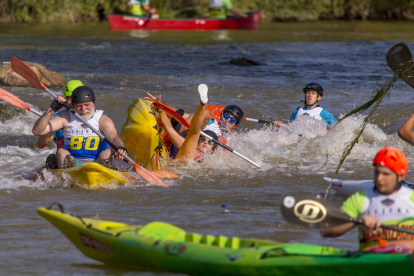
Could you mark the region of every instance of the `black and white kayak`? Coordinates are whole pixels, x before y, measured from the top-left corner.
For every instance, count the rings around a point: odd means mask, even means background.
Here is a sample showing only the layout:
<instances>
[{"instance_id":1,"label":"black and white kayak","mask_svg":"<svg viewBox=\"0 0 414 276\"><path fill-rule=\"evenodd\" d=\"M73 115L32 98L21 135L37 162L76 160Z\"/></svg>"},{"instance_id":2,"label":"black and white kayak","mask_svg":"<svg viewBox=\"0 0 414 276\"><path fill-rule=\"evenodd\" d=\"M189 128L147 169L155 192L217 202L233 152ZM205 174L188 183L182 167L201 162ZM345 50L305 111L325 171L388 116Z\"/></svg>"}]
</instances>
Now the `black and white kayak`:
<instances>
[{"instance_id":1,"label":"black and white kayak","mask_svg":"<svg viewBox=\"0 0 414 276\"><path fill-rule=\"evenodd\" d=\"M347 196L350 196L358 191L363 190L367 188L374 187L374 181L372 180L347 180L345 181L337 179L334 179L331 186L337 193ZM403 181L403 185L408 187L414 189L414 184L406 183L408 182ZM326 177L322 178L328 183L332 182L331 181L331 178Z\"/></svg>"}]
</instances>

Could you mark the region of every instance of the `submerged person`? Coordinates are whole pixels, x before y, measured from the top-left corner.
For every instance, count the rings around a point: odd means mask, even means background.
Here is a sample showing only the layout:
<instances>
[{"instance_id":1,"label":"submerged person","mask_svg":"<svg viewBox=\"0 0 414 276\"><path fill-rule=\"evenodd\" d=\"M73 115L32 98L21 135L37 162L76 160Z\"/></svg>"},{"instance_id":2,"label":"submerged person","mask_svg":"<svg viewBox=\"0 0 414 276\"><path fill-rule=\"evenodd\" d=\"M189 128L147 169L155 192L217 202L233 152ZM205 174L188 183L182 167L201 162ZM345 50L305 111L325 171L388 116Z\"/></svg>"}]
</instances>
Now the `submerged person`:
<instances>
[{"instance_id":1,"label":"submerged person","mask_svg":"<svg viewBox=\"0 0 414 276\"><path fill-rule=\"evenodd\" d=\"M290 124L292 122L300 116L309 116L315 119L326 121L328 131L337 121L331 113L324 109L319 106L318 103L321 99L323 95L323 88L319 84L315 83L310 83L303 88L303 92L305 96L304 107L299 107L295 109L291 116L289 120ZM284 124L280 121L275 121L274 124L279 127L280 127Z\"/></svg>"},{"instance_id":2,"label":"submerged person","mask_svg":"<svg viewBox=\"0 0 414 276\"><path fill-rule=\"evenodd\" d=\"M231 5L231 0L210 0L209 5L209 12L210 18L221 19L226 19L227 17L228 12L229 12L235 15L235 16L244 18L248 17L248 15L244 13L242 13L233 8L232 3Z\"/></svg>"},{"instance_id":3,"label":"submerged person","mask_svg":"<svg viewBox=\"0 0 414 276\"><path fill-rule=\"evenodd\" d=\"M63 97L58 96L58 100L54 100L49 108L38 120L33 127L32 132L35 136L40 136L52 133L59 130L63 130L64 143L64 147L57 151L57 162L58 168L66 168L75 166L80 164L94 161L112 169L117 169L112 163L112 154L108 144L100 139L99 136L90 129L80 120L75 117L72 113L66 112L59 115L53 118L53 115L62 108L65 101ZM95 95L91 88L84 86L80 86L73 90L71 97L73 108L81 117L101 133L119 149L115 154L117 159L123 159L123 155L127 154L124 144L118 135L112 120L101 110L95 110Z\"/></svg>"},{"instance_id":4,"label":"submerged person","mask_svg":"<svg viewBox=\"0 0 414 276\"><path fill-rule=\"evenodd\" d=\"M157 10L155 8L151 8L149 4L149 0L129 0L127 4L128 8L128 14L136 16L147 17L149 17L153 19L158 19L159 17Z\"/></svg>"},{"instance_id":5,"label":"submerged person","mask_svg":"<svg viewBox=\"0 0 414 276\"><path fill-rule=\"evenodd\" d=\"M414 190L401 185L406 175L407 171L408 163L404 153L395 148L385 147L378 152L373 161L374 169L374 180L375 186L356 193L350 197L342 204L341 209L347 213L350 217L355 218L359 217L363 219L364 225L360 227L359 242L360 240L360 251L382 252L411 253L414 248L414 235L403 233L396 231L381 228L381 224L386 225L392 225L404 229L414 229ZM349 222L341 225L321 230L322 237L337 237L359 225L353 222Z\"/></svg>"},{"instance_id":6,"label":"submerged person","mask_svg":"<svg viewBox=\"0 0 414 276\"><path fill-rule=\"evenodd\" d=\"M170 139L177 149L177 151L172 158L185 161L194 160L201 162L205 154L214 152L216 146L212 140L204 137L200 137L200 134L203 127L203 123L205 120L205 115L208 110L204 107L208 103L207 88L204 84L205 90L200 84L199 88L200 102L198 108L192 117L190 128L185 133L185 135L179 134L173 127L165 112L161 112L160 116L162 125ZM203 131L214 139L218 139L217 135L211 131L207 130Z\"/></svg>"}]
</instances>

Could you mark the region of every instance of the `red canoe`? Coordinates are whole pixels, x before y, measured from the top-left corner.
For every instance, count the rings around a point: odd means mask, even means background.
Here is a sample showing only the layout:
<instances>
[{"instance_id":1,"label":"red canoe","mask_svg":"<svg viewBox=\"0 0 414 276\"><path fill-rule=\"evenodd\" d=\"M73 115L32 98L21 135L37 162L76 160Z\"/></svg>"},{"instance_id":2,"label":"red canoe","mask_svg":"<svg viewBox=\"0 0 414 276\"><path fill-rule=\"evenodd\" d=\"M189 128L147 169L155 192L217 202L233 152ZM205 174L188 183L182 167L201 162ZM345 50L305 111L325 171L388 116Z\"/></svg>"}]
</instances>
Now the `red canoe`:
<instances>
[{"instance_id":1,"label":"red canoe","mask_svg":"<svg viewBox=\"0 0 414 276\"><path fill-rule=\"evenodd\" d=\"M117 14L108 14L108 19L111 30L135 30L139 29L154 30L209 30L232 29L256 29L259 23L260 17L260 10L249 14L248 18L238 18L216 19L203 18L189 19L149 19L147 18L134 16Z\"/></svg>"}]
</instances>

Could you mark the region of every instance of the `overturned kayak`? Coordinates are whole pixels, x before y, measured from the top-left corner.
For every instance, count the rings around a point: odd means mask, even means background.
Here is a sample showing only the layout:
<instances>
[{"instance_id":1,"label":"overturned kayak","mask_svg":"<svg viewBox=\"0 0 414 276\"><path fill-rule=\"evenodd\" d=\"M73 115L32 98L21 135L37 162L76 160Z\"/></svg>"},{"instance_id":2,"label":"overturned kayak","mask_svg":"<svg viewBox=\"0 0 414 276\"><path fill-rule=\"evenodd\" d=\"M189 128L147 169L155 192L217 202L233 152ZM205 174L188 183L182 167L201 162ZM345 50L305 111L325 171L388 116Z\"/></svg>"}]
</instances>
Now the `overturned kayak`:
<instances>
[{"instance_id":1,"label":"overturned kayak","mask_svg":"<svg viewBox=\"0 0 414 276\"><path fill-rule=\"evenodd\" d=\"M235 237L216 236L188 233L176 226L161 222L153 222L143 226L135 226L109 221L83 218L65 213L62 206L58 204L60 211L43 208L38 209L39 214L56 227L86 256L105 263L129 265L155 271L165 271L195 275L335 275L359 275L363 276L392 274L397 275L413 275L414 271L411 254L350 252L331 247L325 246L302 244L288 244L262 240L248 239L242 239Z\"/></svg>"},{"instance_id":2,"label":"overturned kayak","mask_svg":"<svg viewBox=\"0 0 414 276\"><path fill-rule=\"evenodd\" d=\"M361 190L374 187L374 181L372 180L359 180L357 181L353 180L349 180L345 181L337 179L334 179L331 186L337 193L347 196L350 196L355 193ZM403 185L414 189L414 184L407 183L403 181ZM326 177L322 178L328 183L330 183L331 182L331 178Z\"/></svg>"},{"instance_id":3,"label":"overturned kayak","mask_svg":"<svg viewBox=\"0 0 414 276\"><path fill-rule=\"evenodd\" d=\"M136 30L140 29L151 30L210 30L233 29L250 29L252 30L257 29L260 19L260 11L261 10L249 13L247 18L235 18L219 19L203 18L181 19L155 19L131 15L115 14L108 14L108 20L111 30Z\"/></svg>"},{"instance_id":4,"label":"overturned kayak","mask_svg":"<svg viewBox=\"0 0 414 276\"><path fill-rule=\"evenodd\" d=\"M93 187L99 184L116 183L120 184L131 183L133 182L133 179L129 177L128 173L114 170L110 169L99 164L94 162L90 162L81 165L65 169L47 170L57 176L62 176L62 174L67 174L71 176L75 181L81 184L85 184ZM42 174L42 171L39 172ZM39 176L42 177L42 175Z\"/></svg>"},{"instance_id":5,"label":"overturned kayak","mask_svg":"<svg viewBox=\"0 0 414 276\"><path fill-rule=\"evenodd\" d=\"M154 107L151 103L139 98L138 97L128 108L128 112L126 121L122 129L120 136L124 143L130 157L136 162L143 167L150 170L160 170L160 159L165 158L166 150L163 140L160 135L160 129L158 126L157 118L155 116L156 113Z\"/></svg>"}]
</instances>

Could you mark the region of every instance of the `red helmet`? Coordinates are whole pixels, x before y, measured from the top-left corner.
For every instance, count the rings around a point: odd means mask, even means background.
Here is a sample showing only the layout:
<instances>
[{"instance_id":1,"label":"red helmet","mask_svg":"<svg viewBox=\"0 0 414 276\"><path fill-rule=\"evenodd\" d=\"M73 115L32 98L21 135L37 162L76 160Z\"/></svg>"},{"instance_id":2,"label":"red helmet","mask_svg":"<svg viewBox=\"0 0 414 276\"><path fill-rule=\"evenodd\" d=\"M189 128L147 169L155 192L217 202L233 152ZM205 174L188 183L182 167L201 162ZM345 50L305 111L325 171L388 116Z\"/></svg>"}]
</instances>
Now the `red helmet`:
<instances>
[{"instance_id":1,"label":"red helmet","mask_svg":"<svg viewBox=\"0 0 414 276\"><path fill-rule=\"evenodd\" d=\"M390 169L396 173L396 174L401 175L401 173L404 179L405 177L407 172L408 164L406 157L403 152L395 148L389 147L385 147L378 152L373 161L373 165L379 165L384 166Z\"/></svg>"}]
</instances>

